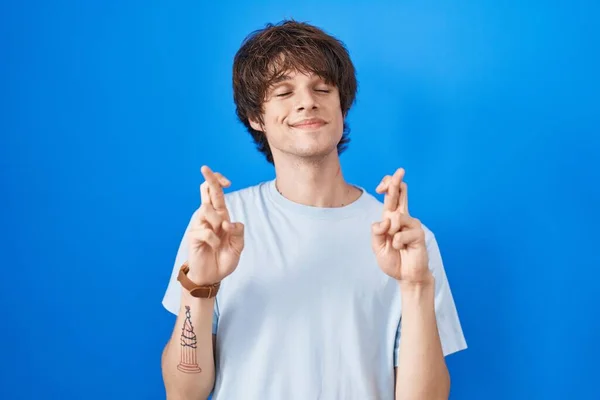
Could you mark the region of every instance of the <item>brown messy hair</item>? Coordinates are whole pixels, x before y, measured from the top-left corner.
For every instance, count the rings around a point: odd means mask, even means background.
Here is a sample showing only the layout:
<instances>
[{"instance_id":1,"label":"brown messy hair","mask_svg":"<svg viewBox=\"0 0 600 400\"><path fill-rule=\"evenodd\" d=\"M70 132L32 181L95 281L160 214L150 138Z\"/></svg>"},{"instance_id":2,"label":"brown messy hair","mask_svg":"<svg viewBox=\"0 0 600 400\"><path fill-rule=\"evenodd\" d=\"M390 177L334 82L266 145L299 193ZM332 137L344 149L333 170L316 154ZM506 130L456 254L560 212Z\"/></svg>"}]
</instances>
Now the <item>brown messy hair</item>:
<instances>
[{"instance_id":1,"label":"brown messy hair","mask_svg":"<svg viewBox=\"0 0 600 400\"><path fill-rule=\"evenodd\" d=\"M318 28L307 23L290 20L285 20L277 24L268 23L265 28L253 32L246 37L234 58L233 71L233 90L237 116L251 135L259 151L265 155L268 162L273 163L272 153L264 133L253 129L250 124L250 119L263 123L263 105L267 92L273 82L290 71L305 73L313 73L319 76L329 84L336 86L339 92L342 113L345 118L355 99L357 88L355 69L345 46L342 42ZM349 126L344 122L343 135L337 146L338 155L345 150L349 141Z\"/></svg>"}]
</instances>

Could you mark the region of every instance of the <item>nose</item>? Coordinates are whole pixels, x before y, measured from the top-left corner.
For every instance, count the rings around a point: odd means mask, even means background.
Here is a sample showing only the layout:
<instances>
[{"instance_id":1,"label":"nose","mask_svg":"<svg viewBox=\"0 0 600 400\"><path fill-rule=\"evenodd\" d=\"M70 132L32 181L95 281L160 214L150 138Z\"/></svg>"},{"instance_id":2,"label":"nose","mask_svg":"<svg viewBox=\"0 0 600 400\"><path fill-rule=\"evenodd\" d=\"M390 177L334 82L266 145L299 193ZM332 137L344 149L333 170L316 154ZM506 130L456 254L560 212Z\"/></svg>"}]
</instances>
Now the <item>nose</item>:
<instances>
[{"instance_id":1,"label":"nose","mask_svg":"<svg viewBox=\"0 0 600 400\"><path fill-rule=\"evenodd\" d=\"M309 110L313 110L318 108L318 104L317 99L314 93L310 89L306 89L298 92L298 102L296 106L297 111Z\"/></svg>"}]
</instances>

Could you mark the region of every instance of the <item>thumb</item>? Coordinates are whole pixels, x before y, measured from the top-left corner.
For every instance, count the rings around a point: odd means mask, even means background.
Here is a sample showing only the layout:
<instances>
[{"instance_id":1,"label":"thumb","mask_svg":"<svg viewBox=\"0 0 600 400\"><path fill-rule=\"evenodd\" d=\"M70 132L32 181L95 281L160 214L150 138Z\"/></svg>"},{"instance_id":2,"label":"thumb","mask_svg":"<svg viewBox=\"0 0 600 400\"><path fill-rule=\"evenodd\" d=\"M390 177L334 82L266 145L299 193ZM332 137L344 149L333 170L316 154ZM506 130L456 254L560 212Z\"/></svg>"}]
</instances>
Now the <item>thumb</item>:
<instances>
[{"instance_id":1,"label":"thumb","mask_svg":"<svg viewBox=\"0 0 600 400\"><path fill-rule=\"evenodd\" d=\"M376 222L372 224L372 242L373 250L376 251L382 248L386 244L387 234L388 229L389 231L391 221L387 218L380 222Z\"/></svg>"},{"instance_id":2,"label":"thumb","mask_svg":"<svg viewBox=\"0 0 600 400\"><path fill-rule=\"evenodd\" d=\"M238 222L232 223L233 222L223 221L223 228L229 236L229 241L232 247L239 252L243 249L244 243L244 227L243 223Z\"/></svg>"}]
</instances>

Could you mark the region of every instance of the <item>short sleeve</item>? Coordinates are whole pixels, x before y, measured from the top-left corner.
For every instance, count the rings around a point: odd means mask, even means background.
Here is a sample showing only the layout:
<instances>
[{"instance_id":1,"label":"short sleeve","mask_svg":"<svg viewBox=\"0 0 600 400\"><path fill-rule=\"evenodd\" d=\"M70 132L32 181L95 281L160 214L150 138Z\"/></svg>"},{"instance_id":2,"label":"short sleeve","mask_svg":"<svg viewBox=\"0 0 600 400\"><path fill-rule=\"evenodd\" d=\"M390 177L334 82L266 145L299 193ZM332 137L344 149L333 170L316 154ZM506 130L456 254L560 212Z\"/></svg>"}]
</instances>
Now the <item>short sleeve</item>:
<instances>
[{"instance_id":1,"label":"short sleeve","mask_svg":"<svg viewBox=\"0 0 600 400\"><path fill-rule=\"evenodd\" d=\"M175 315L179 314L182 290L182 289L177 277L181 266L188 258L189 252L188 237L188 233L190 229L191 223L197 212L196 210L189 221L179 245L170 277L167 287L163 297L162 303L166 310ZM215 298L215 305L213 317L213 334L216 334L218 323L218 306Z\"/></svg>"},{"instance_id":2,"label":"short sleeve","mask_svg":"<svg viewBox=\"0 0 600 400\"><path fill-rule=\"evenodd\" d=\"M441 343L444 356L466 349L467 345L462 329L458 314L444 267L438 244L434 235L425 227L428 254L429 258L429 267L432 272L435 279L435 305L436 319ZM394 356L394 365L397 366L400 337L400 324L398 324L395 341Z\"/></svg>"}]
</instances>

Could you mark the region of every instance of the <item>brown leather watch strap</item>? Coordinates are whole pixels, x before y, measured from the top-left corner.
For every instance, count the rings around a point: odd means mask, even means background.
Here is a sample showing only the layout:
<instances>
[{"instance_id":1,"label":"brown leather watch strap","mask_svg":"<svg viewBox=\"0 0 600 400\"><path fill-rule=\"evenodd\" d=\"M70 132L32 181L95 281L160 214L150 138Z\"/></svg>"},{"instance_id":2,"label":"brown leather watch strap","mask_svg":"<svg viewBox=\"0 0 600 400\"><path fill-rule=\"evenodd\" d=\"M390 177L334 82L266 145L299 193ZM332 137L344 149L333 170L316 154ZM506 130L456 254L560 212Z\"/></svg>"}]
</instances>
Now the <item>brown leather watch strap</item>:
<instances>
[{"instance_id":1,"label":"brown leather watch strap","mask_svg":"<svg viewBox=\"0 0 600 400\"><path fill-rule=\"evenodd\" d=\"M192 296L198 298L206 298L206 299L215 297L218 291L220 286L220 281L214 284L208 285L198 285L190 280L187 275L189 271L189 267L188 262L185 262L180 269L177 279L181 284L183 288L189 291Z\"/></svg>"}]
</instances>

